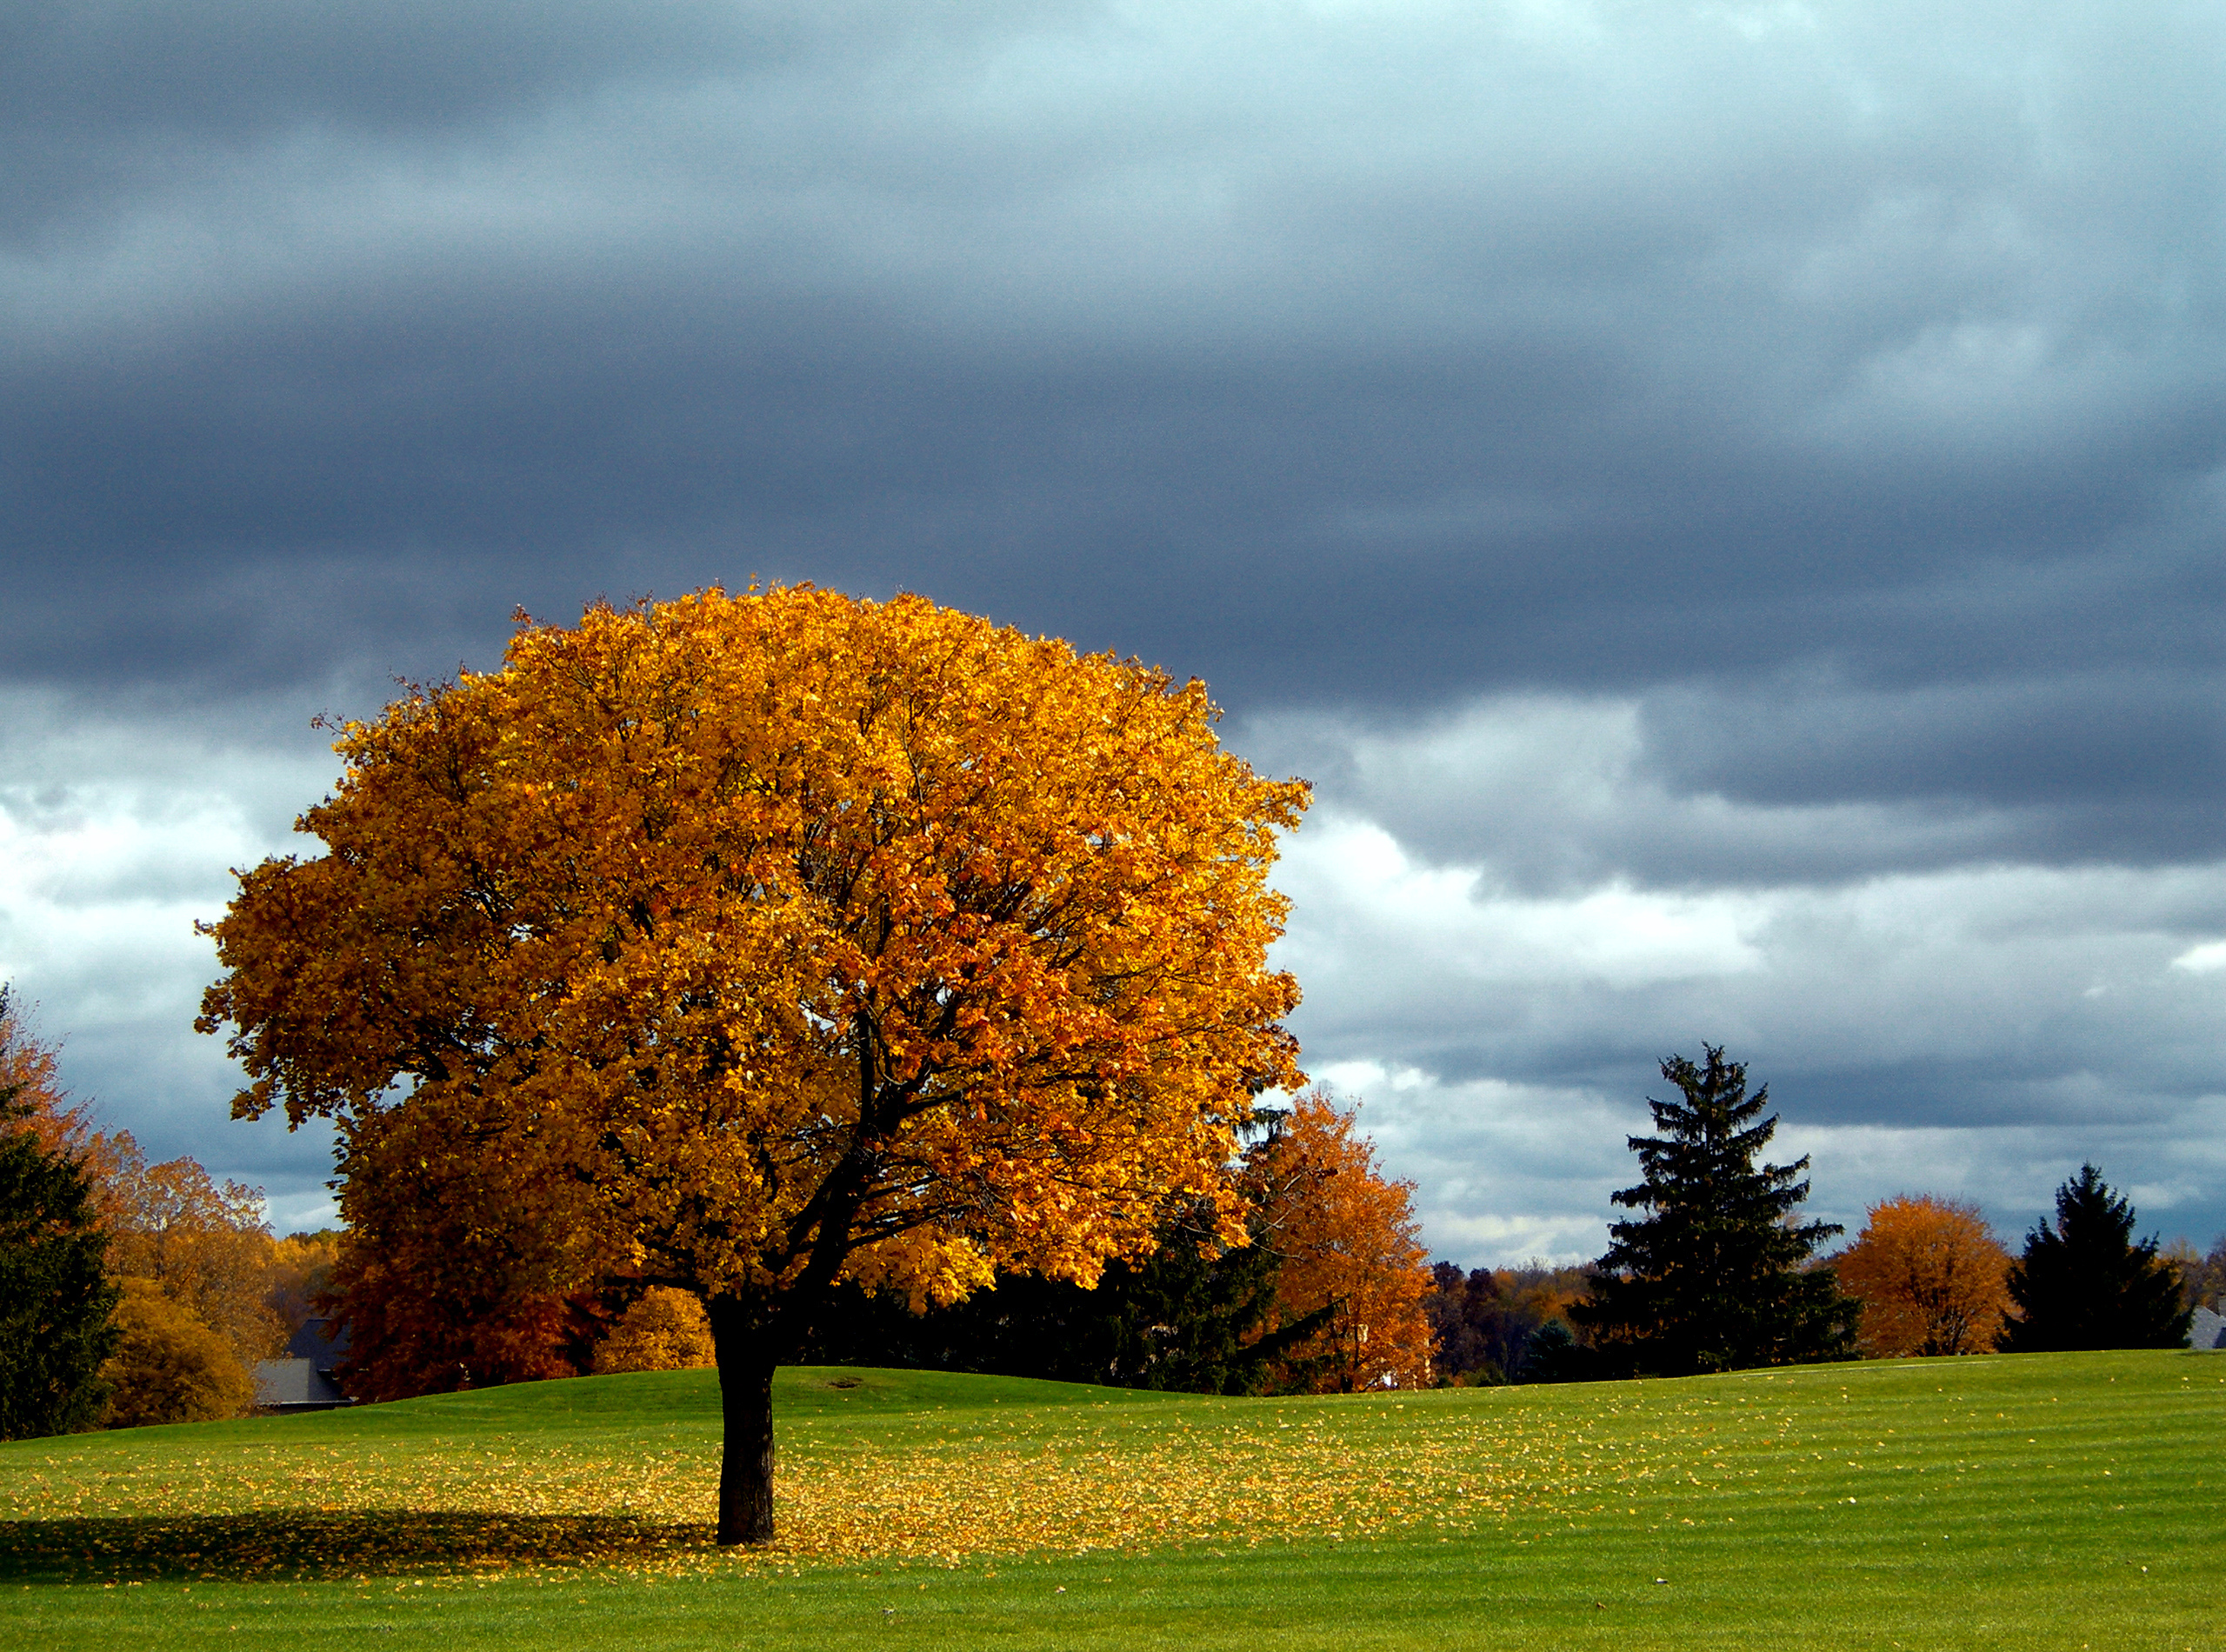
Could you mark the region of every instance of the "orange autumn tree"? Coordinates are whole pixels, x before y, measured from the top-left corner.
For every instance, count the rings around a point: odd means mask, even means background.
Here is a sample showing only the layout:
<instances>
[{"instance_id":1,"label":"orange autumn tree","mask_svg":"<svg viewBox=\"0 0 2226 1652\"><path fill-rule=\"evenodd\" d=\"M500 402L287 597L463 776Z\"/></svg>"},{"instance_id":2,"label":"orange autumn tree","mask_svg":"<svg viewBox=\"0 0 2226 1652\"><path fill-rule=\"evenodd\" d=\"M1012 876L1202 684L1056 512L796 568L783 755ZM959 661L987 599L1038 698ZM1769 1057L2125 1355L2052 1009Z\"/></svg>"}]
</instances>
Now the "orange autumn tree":
<instances>
[{"instance_id":1,"label":"orange autumn tree","mask_svg":"<svg viewBox=\"0 0 2226 1652\"><path fill-rule=\"evenodd\" d=\"M1372 1142L1354 1133L1355 1118L1318 1088L1299 1096L1250 1165L1250 1176L1262 1189L1267 1242L1282 1256L1272 1320L1289 1326L1329 1306L1330 1321L1279 1362L1286 1387L1327 1392L1383 1386L1423 1387L1430 1382L1432 1335L1423 1304L1433 1284L1411 1205L1412 1182L1387 1180L1377 1169Z\"/></svg>"},{"instance_id":2,"label":"orange autumn tree","mask_svg":"<svg viewBox=\"0 0 2226 1652\"><path fill-rule=\"evenodd\" d=\"M652 1288L624 1312L592 1352L592 1369L598 1374L694 1369L716 1364L716 1354L707 1319L697 1300L692 1295L667 1288Z\"/></svg>"},{"instance_id":3,"label":"orange autumn tree","mask_svg":"<svg viewBox=\"0 0 2226 1652\"><path fill-rule=\"evenodd\" d=\"M1870 1357L1955 1355L1993 1350L2009 1303L2006 1280L2011 1259L1990 1232L1976 1206L1925 1196L1901 1196L1870 1207L1866 1225L1853 1243L1832 1261L1841 1287L1863 1304L1857 1344Z\"/></svg>"},{"instance_id":4,"label":"orange autumn tree","mask_svg":"<svg viewBox=\"0 0 2226 1652\"><path fill-rule=\"evenodd\" d=\"M96 1193L111 1234L108 1268L120 1281L142 1280L222 1341L243 1371L283 1351L290 1329L268 1301L277 1251L263 1216L261 1190L236 1182L217 1182L190 1156L148 1165L129 1134L117 1136L118 1166Z\"/></svg>"},{"instance_id":5,"label":"orange autumn tree","mask_svg":"<svg viewBox=\"0 0 2226 1652\"><path fill-rule=\"evenodd\" d=\"M589 611L570 629L522 623L500 669L408 694L377 720L342 727L340 787L299 823L326 850L251 869L215 934L224 973L204 998L203 1029L225 1028L250 1080L234 1110L335 1119L350 1228L394 1228L430 1209L504 1239L518 1295L560 1294L616 1275L696 1294L710 1319L724 1406L719 1540L762 1542L773 1534L770 1379L838 1281L949 1302L1016 1267L1088 1282L1110 1259L1149 1250L1157 1215L1183 1196L1212 1201L1235 1239L1244 1213L1223 1172L1253 1093L1302 1080L1283 1020L1298 994L1264 959L1284 912L1265 882L1277 839L1305 806L1304 783L1266 781L1219 747L1204 687L904 596L882 604L798 586Z\"/></svg>"}]
</instances>

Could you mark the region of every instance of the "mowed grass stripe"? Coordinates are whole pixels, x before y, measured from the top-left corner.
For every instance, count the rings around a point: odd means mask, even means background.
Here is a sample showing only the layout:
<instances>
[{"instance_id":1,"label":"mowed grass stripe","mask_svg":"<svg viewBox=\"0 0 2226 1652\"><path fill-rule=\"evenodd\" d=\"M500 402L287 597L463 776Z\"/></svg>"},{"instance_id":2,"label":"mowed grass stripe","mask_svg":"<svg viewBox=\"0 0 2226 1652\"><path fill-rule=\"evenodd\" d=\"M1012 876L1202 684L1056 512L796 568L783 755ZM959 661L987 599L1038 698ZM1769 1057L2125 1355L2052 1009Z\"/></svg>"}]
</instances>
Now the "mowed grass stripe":
<instances>
[{"instance_id":1,"label":"mowed grass stripe","mask_svg":"<svg viewBox=\"0 0 2226 1652\"><path fill-rule=\"evenodd\" d=\"M571 1626L597 1644L767 1646L934 1638L998 1645L1764 1645L1800 1632L1836 1645L2223 1646L2214 1600L2225 1553L2218 1449L2226 1409L2226 1360L2187 1354L2109 1354L1843 1365L1688 1381L1312 1399L1220 1400L925 1373L789 1370L780 1379L783 1543L772 1553L735 1555L709 1543L718 1417L709 1372L539 1384L317 1416L0 1445L0 1640L10 1645L122 1645L284 1634L303 1646L392 1631L461 1644L526 1645Z\"/></svg>"}]
</instances>

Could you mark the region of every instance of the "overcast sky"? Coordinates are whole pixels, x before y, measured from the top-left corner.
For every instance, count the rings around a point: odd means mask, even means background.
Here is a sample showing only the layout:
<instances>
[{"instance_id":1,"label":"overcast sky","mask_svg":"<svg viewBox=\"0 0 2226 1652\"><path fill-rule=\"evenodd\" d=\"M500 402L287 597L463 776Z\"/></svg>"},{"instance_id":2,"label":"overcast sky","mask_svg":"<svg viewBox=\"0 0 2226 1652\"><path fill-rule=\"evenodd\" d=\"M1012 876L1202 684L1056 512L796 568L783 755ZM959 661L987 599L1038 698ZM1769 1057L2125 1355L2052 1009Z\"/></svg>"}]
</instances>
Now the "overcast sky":
<instances>
[{"instance_id":1,"label":"overcast sky","mask_svg":"<svg viewBox=\"0 0 2226 1652\"><path fill-rule=\"evenodd\" d=\"M1720 1042L1772 1086L1786 1152L1814 1154L1815 1208L1848 1223L1896 1190L1975 1198L2012 1241L2089 1157L2167 1238L2226 1229L2226 12L2199 3L1645 3L980 0L46 0L0 5L0 967L110 1121L267 1189L282 1229L323 1214L324 1140L225 1121L232 1073L189 1023L214 961L192 930L336 773L312 715L374 712L402 677L497 661L515 605L561 622L590 599L770 578L934 598L1206 678L1234 749L1318 790L1282 870L1310 1068L1348 1094L1416 1197L1431 1249L1469 1264L1596 1255L1661 1056Z\"/></svg>"}]
</instances>

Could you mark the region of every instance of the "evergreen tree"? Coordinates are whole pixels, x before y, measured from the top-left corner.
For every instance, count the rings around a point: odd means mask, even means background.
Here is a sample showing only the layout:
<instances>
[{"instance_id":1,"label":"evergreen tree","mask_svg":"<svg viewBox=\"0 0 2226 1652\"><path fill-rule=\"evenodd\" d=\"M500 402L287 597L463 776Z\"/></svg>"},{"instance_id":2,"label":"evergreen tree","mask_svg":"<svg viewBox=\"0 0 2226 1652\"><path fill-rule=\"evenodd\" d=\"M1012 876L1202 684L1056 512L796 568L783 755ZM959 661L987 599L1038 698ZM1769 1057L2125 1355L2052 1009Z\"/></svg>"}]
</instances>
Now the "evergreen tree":
<instances>
[{"instance_id":1,"label":"evergreen tree","mask_svg":"<svg viewBox=\"0 0 2226 1652\"><path fill-rule=\"evenodd\" d=\"M1806 1265L1820 1242L1843 1230L1835 1223L1793 1222L1791 1215L1809 1193L1806 1156L1788 1166L1756 1163L1776 1129L1777 1116L1760 1117L1769 1100L1766 1087L1747 1096L1744 1064L1724 1061L1722 1048L1704 1046L1705 1065L1672 1056L1660 1068L1683 1099L1649 1102L1659 1136L1628 1138L1641 1162L1643 1182L1612 1195L1616 1203L1646 1214L1616 1224L1586 1300L1572 1306L1572 1317L1589 1332L1596 1374L1682 1375L1849 1356L1860 1306L1841 1294L1830 1269Z\"/></svg>"},{"instance_id":2,"label":"evergreen tree","mask_svg":"<svg viewBox=\"0 0 2226 1652\"><path fill-rule=\"evenodd\" d=\"M0 1440L62 1433L94 1424L108 1393L98 1371L118 1339L110 1320L120 1294L108 1281L103 1266L107 1240L91 1208L89 1177L66 1152L47 1150L23 1123L31 1110L18 1099L19 1086L0 1090Z\"/></svg>"},{"instance_id":3,"label":"evergreen tree","mask_svg":"<svg viewBox=\"0 0 2226 1652\"><path fill-rule=\"evenodd\" d=\"M2023 1257L2011 1266L2007 1286L2017 1312L2004 1329L2000 1346L2011 1352L2186 1346L2190 1315L2182 1300L2176 1270L2158 1256L2156 1238L2132 1242L2136 1216L2127 1199L2115 1196L2091 1162L2056 1192L2056 1228L2043 1216L2028 1236Z\"/></svg>"}]
</instances>

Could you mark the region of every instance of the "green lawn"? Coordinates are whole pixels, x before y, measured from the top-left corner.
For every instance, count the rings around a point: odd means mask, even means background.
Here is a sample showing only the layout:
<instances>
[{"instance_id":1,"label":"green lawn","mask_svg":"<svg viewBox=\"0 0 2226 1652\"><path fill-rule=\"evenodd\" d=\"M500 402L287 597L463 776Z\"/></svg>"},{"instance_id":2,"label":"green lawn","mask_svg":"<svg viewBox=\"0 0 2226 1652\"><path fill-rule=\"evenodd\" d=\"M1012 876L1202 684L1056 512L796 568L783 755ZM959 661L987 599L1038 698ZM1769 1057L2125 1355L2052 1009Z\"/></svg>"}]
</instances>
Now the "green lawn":
<instances>
[{"instance_id":1,"label":"green lawn","mask_svg":"<svg viewBox=\"0 0 2226 1652\"><path fill-rule=\"evenodd\" d=\"M708 1542L716 1421L715 1379L695 1372L539 1384L319 1416L0 1444L0 1645L43 1648L229 1645L670 1648L2226 1648L2226 1356L2129 1353L1843 1365L1688 1381L1304 1400L1211 1400L923 1373L788 1370L779 1384L783 1541L774 1553L735 1556Z\"/></svg>"}]
</instances>

